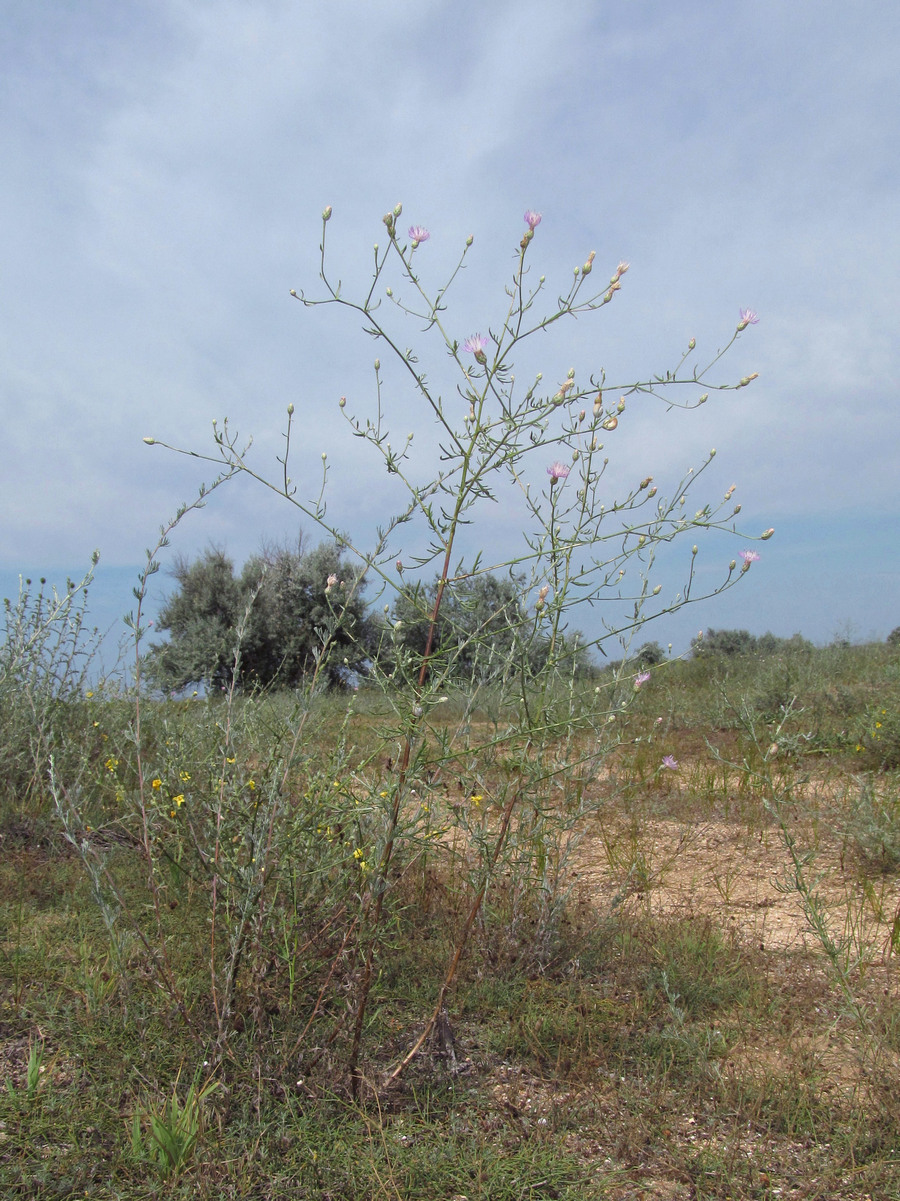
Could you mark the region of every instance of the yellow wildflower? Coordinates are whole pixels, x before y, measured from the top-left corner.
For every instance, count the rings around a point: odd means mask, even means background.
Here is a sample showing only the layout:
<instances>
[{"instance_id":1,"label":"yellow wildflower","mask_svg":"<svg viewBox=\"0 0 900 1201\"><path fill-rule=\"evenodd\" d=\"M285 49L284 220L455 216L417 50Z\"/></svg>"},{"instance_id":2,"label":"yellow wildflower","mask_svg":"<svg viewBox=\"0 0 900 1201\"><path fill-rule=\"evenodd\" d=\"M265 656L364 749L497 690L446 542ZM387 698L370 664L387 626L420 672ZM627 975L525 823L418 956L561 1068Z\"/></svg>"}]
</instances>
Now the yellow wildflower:
<instances>
[{"instance_id":1,"label":"yellow wildflower","mask_svg":"<svg viewBox=\"0 0 900 1201\"><path fill-rule=\"evenodd\" d=\"M157 777L152 780L151 784L151 788L155 790L159 790L162 785L161 779Z\"/></svg>"},{"instance_id":2,"label":"yellow wildflower","mask_svg":"<svg viewBox=\"0 0 900 1201\"><path fill-rule=\"evenodd\" d=\"M184 794L178 794L172 798L175 805L180 808L184 802L185 798Z\"/></svg>"}]
</instances>

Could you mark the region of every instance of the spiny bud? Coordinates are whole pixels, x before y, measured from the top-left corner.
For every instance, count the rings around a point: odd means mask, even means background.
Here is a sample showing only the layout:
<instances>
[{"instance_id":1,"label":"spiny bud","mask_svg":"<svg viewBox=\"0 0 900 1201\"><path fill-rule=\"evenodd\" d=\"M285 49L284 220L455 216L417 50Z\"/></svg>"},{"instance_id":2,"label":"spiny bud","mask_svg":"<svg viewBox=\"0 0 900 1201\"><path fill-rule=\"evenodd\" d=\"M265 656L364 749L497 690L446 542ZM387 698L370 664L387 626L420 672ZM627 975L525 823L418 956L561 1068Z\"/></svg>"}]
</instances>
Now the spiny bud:
<instances>
[{"instance_id":1,"label":"spiny bud","mask_svg":"<svg viewBox=\"0 0 900 1201\"><path fill-rule=\"evenodd\" d=\"M328 204L325 208L322 213L322 218L324 222L329 221L332 215L332 206Z\"/></svg>"}]
</instances>

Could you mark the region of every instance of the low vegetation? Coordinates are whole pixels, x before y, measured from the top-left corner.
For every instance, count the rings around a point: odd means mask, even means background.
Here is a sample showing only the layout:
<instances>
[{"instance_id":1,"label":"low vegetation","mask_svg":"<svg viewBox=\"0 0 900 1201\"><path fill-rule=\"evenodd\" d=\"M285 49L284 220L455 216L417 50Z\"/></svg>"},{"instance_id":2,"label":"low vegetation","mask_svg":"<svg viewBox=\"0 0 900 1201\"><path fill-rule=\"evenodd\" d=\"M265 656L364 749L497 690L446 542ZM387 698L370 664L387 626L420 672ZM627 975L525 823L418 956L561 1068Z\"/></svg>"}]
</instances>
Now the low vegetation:
<instances>
[{"instance_id":1,"label":"low vegetation","mask_svg":"<svg viewBox=\"0 0 900 1201\"><path fill-rule=\"evenodd\" d=\"M371 896L386 818L382 794L395 786L380 734L395 702L387 690L201 696L161 701L136 698L84 680L60 638L57 612L44 662L71 664L54 675L6 672L0 683L4 745L0 872L0 1177L6 1197L625 1198L891 1197L900 1193L900 1001L894 957L900 943L899 663L895 645L813 647L795 639L764 654L708 653L680 662L625 663L562 689L616 730L598 761L561 724L550 731L528 781L506 761L515 723L485 687L473 705L462 691L434 708L412 765L378 929ZM371 974L363 1030L354 1028L367 969Z\"/></svg>"}]
</instances>

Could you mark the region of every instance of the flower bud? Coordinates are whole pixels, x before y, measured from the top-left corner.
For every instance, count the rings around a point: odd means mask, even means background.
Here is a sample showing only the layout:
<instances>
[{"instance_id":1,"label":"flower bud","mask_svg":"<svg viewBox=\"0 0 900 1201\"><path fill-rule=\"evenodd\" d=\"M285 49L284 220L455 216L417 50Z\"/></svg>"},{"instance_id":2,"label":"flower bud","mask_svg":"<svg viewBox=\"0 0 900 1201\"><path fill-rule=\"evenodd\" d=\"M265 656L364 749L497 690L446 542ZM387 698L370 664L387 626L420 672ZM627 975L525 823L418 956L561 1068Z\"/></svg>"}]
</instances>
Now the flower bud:
<instances>
[{"instance_id":1,"label":"flower bud","mask_svg":"<svg viewBox=\"0 0 900 1201\"><path fill-rule=\"evenodd\" d=\"M293 403L289 403L287 407L287 412L290 417L294 414L295 408Z\"/></svg>"},{"instance_id":2,"label":"flower bud","mask_svg":"<svg viewBox=\"0 0 900 1201\"><path fill-rule=\"evenodd\" d=\"M618 420L615 416L611 416L603 423L602 428L609 431L615 430L618 424Z\"/></svg>"},{"instance_id":3,"label":"flower bud","mask_svg":"<svg viewBox=\"0 0 900 1201\"><path fill-rule=\"evenodd\" d=\"M155 444L156 440L153 437L147 436L143 437L142 441L146 444L151 446Z\"/></svg>"},{"instance_id":4,"label":"flower bud","mask_svg":"<svg viewBox=\"0 0 900 1201\"><path fill-rule=\"evenodd\" d=\"M649 487L652 482L653 476L647 477L643 480L641 482L639 486L639 490L643 490Z\"/></svg>"},{"instance_id":5,"label":"flower bud","mask_svg":"<svg viewBox=\"0 0 900 1201\"><path fill-rule=\"evenodd\" d=\"M699 550L698 546L695 544L692 548L692 556L696 556L698 554L698 550Z\"/></svg>"},{"instance_id":6,"label":"flower bud","mask_svg":"<svg viewBox=\"0 0 900 1201\"><path fill-rule=\"evenodd\" d=\"M393 210L393 216L398 219L402 213L402 204L398 203Z\"/></svg>"},{"instance_id":7,"label":"flower bud","mask_svg":"<svg viewBox=\"0 0 900 1201\"><path fill-rule=\"evenodd\" d=\"M652 498L656 495L658 490L656 486L653 486L648 493L648 497Z\"/></svg>"},{"instance_id":8,"label":"flower bud","mask_svg":"<svg viewBox=\"0 0 900 1201\"><path fill-rule=\"evenodd\" d=\"M471 247L473 243L474 239L472 235L469 235L466 239L465 243L466 247Z\"/></svg>"},{"instance_id":9,"label":"flower bud","mask_svg":"<svg viewBox=\"0 0 900 1201\"><path fill-rule=\"evenodd\" d=\"M339 401L339 406L342 410L346 405L346 397L342 396Z\"/></svg>"},{"instance_id":10,"label":"flower bud","mask_svg":"<svg viewBox=\"0 0 900 1201\"><path fill-rule=\"evenodd\" d=\"M661 591L661 585L657 584L652 591L652 595L657 596Z\"/></svg>"},{"instance_id":11,"label":"flower bud","mask_svg":"<svg viewBox=\"0 0 900 1201\"><path fill-rule=\"evenodd\" d=\"M775 531L774 528L770 528L761 534L761 540L768 540L773 536Z\"/></svg>"},{"instance_id":12,"label":"flower bud","mask_svg":"<svg viewBox=\"0 0 900 1201\"><path fill-rule=\"evenodd\" d=\"M736 565L736 560L732 559L729 564L729 572L733 571L735 569Z\"/></svg>"},{"instance_id":13,"label":"flower bud","mask_svg":"<svg viewBox=\"0 0 900 1201\"><path fill-rule=\"evenodd\" d=\"M321 458L324 463L327 459L327 455L326 451L321 453Z\"/></svg>"},{"instance_id":14,"label":"flower bud","mask_svg":"<svg viewBox=\"0 0 900 1201\"><path fill-rule=\"evenodd\" d=\"M708 393L705 393L700 396L698 400L698 404L701 405L705 403L708 399Z\"/></svg>"},{"instance_id":15,"label":"flower bud","mask_svg":"<svg viewBox=\"0 0 900 1201\"><path fill-rule=\"evenodd\" d=\"M688 351L693 351L696 347L696 339L692 337L689 341L688 346Z\"/></svg>"},{"instance_id":16,"label":"flower bud","mask_svg":"<svg viewBox=\"0 0 900 1201\"><path fill-rule=\"evenodd\" d=\"M620 398L617 404L617 412L621 414L625 410L626 404L624 396Z\"/></svg>"},{"instance_id":17,"label":"flower bud","mask_svg":"<svg viewBox=\"0 0 900 1201\"><path fill-rule=\"evenodd\" d=\"M374 362L374 368L376 372L380 370L380 359L376 358Z\"/></svg>"},{"instance_id":18,"label":"flower bud","mask_svg":"<svg viewBox=\"0 0 900 1201\"><path fill-rule=\"evenodd\" d=\"M593 405L593 414L595 418L600 416L602 409L602 391L598 393Z\"/></svg>"},{"instance_id":19,"label":"flower bud","mask_svg":"<svg viewBox=\"0 0 900 1201\"><path fill-rule=\"evenodd\" d=\"M386 295L389 297L393 297L393 291L391 287L387 287L386 291Z\"/></svg>"},{"instance_id":20,"label":"flower bud","mask_svg":"<svg viewBox=\"0 0 900 1201\"><path fill-rule=\"evenodd\" d=\"M329 221L332 215L332 206L328 204L325 208L322 213L322 218L324 222Z\"/></svg>"}]
</instances>

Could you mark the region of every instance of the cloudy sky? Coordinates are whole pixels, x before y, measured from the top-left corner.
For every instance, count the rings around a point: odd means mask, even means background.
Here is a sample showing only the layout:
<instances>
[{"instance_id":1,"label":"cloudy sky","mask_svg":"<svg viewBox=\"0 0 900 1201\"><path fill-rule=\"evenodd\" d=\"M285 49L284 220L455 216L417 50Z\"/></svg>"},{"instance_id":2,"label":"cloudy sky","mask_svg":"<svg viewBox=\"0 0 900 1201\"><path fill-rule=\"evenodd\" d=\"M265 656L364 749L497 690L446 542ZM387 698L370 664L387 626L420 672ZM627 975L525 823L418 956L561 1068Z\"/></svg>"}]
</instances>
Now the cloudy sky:
<instances>
[{"instance_id":1,"label":"cloudy sky","mask_svg":"<svg viewBox=\"0 0 900 1201\"><path fill-rule=\"evenodd\" d=\"M348 435L336 402L344 394L361 416L372 410L374 345L348 313L303 309L289 289L316 289L322 207L333 205L328 244L346 292L364 287L383 213L402 200L404 218L432 231L417 260L424 286L439 287L470 234L475 242L446 319L457 338L498 324L526 207L544 214L529 256L558 292L593 249L603 276L623 259L632 265L612 306L566 326L538 347L546 379L601 370L619 383L673 368L691 336L709 357L730 339L743 306L760 313L724 362L722 380L760 373L752 387L721 394L693 413L642 402L609 443L611 481L623 484L652 473L663 494L715 446L716 461L698 486L698 505L736 483L745 535L776 527L771 542L701 540L699 564L711 581L739 550L755 545L761 559L728 596L668 618L651 635L682 650L699 627L739 627L828 641L837 634L880 639L900 623L898 552L898 226L900 6L893 0L761 0L749 5L620 0L472 4L465 0L332 0L6 0L0 54L0 404L2 411L0 586L10 596L21 573L64 583L101 551L91 611L101 625L129 609L135 575L161 524L213 474L204 463L143 444L144 436L208 452L214 418L255 437L254 464L271 472L288 403L297 409L295 476L303 496L316 494L324 451L330 465L329 517L364 545L395 503L382 466ZM298 514L247 480L225 487L176 531L171 552L191 556L212 542L241 562L262 542L295 537ZM434 470L434 431L408 391L390 388L398 439L416 430L416 479ZM518 514L486 510L480 536L492 561L522 551ZM448 367L446 354L422 361L433 380Z\"/></svg>"}]
</instances>

